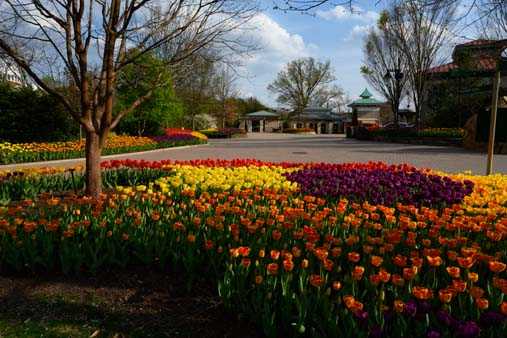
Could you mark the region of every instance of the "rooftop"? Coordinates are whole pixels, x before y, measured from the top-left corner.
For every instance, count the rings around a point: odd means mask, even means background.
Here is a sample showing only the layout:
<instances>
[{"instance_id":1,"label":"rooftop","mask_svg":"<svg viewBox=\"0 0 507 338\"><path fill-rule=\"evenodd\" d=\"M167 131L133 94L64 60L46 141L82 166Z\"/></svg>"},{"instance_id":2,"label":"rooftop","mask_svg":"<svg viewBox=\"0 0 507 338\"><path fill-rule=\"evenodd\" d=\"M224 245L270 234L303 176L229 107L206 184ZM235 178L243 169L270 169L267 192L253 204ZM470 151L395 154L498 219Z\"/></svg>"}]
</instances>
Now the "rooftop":
<instances>
[{"instance_id":1,"label":"rooftop","mask_svg":"<svg viewBox=\"0 0 507 338\"><path fill-rule=\"evenodd\" d=\"M262 110L260 111L255 112L247 114L246 113L246 117L251 118L278 118L280 115L278 113L267 111Z\"/></svg>"},{"instance_id":2,"label":"rooftop","mask_svg":"<svg viewBox=\"0 0 507 338\"><path fill-rule=\"evenodd\" d=\"M360 95L360 99L358 99L354 101L348 105L349 107L362 106L378 106L384 104L384 102L382 102L374 98L367 88L366 87Z\"/></svg>"}]
</instances>

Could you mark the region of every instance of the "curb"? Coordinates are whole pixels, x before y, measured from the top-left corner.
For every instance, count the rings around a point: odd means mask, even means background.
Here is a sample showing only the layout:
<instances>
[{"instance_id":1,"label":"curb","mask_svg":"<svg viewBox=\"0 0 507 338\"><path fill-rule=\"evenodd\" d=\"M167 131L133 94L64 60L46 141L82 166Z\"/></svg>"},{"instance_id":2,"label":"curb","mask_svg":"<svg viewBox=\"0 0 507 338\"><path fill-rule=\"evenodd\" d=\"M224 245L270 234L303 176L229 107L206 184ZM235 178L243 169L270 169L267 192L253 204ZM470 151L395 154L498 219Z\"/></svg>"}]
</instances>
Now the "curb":
<instances>
[{"instance_id":1,"label":"curb","mask_svg":"<svg viewBox=\"0 0 507 338\"><path fill-rule=\"evenodd\" d=\"M79 162L84 162L87 158L73 158L69 159L55 160L49 161L16 163L12 164L0 165L0 170L7 170L20 168L39 167L54 166L58 164L66 164L76 162L76 164ZM196 147L201 146L208 146L209 142L205 144L187 145L183 146L163 148L145 151L124 153L120 154L116 154L101 156L101 161L104 160L114 159L115 158L128 156L155 153L171 150L177 150Z\"/></svg>"}]
</instances>

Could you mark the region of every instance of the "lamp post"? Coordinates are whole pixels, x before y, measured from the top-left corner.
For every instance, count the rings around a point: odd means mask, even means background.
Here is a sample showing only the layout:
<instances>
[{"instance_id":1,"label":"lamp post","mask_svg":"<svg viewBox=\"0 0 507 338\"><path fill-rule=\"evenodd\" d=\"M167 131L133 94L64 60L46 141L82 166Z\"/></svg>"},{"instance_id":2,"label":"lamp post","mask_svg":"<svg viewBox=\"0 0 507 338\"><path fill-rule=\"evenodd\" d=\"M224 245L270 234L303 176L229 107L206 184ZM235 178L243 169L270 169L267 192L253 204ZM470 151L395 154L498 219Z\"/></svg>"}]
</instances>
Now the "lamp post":
<instances>
[{"instance_id":1,"label":"lamp post","mask_svg":"<svg viewBox=\"0 0 507 338\"><path fill-rule=\"evenodd\" d=\"M404 77L404 75L400 68L401 68L401 63L399 58L397 62L397 67L393 69L388 69L384 76L384 80L388 81L392 81L394 77L394 98L396 102L393 102L393 107L394 121L396 126L398 126L399 120L398 113L399 115L399 106L401 94L401 90L400 85L401 81Z\"/></svg>"},{"instance_id":2,"label":"lamp post","mask_svg":"<svg viewBox=\"0 0 507 338\"><path fill-rule=\"evenodd\" d=\"M490 175L493 170L493 161L495 140L496 128L496 121L497 117L498 105L499 94L501 83L501 73L507 71L507 48L504 48L500 53L500 54L493 82L493 91L491 108L490 123L488 145L488 151L487 164L486 175Z\"/></svg>"}]
</instances>

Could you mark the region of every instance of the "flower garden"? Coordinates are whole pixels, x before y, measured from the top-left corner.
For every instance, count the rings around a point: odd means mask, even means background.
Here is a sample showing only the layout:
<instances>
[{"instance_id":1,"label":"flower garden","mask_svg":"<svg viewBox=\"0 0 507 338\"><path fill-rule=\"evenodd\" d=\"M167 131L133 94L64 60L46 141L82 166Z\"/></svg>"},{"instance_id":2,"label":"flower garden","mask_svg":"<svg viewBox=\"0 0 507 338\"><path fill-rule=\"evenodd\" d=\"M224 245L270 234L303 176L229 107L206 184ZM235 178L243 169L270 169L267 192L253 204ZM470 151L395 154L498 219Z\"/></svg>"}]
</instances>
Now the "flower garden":
<instances>
[{"instance_id":1,"label":"flower garden","mask_svg":"<svg viewBox=\"0 0 507 338\"><path fill-rule=\"evenodd\" d=\"M0 142L0 164L6 164L55 160L85 157L85 140L78 140L73 141L48 143L16 143ZM108 155L151 150L179 146L205 143L207 139L203 134L186 130L175 129L177 130L168 130L165 135L153 137L116 135L110 136L107 140L103 151L103 155Z\"/></svg>"},{"instance_id":2,"label":"flower garden","mask_svg":"<svg viewBox=\"0 0 507 338\"><path fill-rule=\"evenodd\" d=\"M222 301L230 312L244 313L267 337L402 337L501 337L507 328L507 175L477 176L466 174L446 174L404 165L377 163L328 164L322 163L268 163L254 160L141 161L126 160L103 162L104 180L108 191L98 201L80 196L82 175L80 167L67 170L44 169L0 173L0 191L5 204L0 209L0 273L91 275L112 269L127 269L142 265L183 274L189 285L202 278L212 281Z\"/></svg>"}]
</instances>

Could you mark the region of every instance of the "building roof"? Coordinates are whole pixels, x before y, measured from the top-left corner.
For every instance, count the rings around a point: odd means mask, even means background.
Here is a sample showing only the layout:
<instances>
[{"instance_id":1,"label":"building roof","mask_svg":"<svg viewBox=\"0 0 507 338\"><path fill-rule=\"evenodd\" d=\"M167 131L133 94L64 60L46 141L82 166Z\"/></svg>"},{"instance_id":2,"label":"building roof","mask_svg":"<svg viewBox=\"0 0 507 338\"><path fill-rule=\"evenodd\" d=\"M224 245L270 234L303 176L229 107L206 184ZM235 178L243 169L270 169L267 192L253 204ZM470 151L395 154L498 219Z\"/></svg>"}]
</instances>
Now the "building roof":
<instances>
[{"instance_id":1,"label":"building roof","mask_svg":"<svg viewBox=\"0 0 507 338\"><path fill-rule=\"evenodd\" d=\"M313 107L306 107L303 111L297 118L301 120L322 121L339 121L342 119L329 108Z\"/></svg>"},{"instance_id":2,"label":"building roof","mask_svg":"<svg viewBox=\"0 0 507 338\"><path fill-rule=\"evenodd\" d=\"M497 58L501 50L507 47L507 40L493 40L479 39L460 44L455 46L452 56L453 62L442 65L430 69L426 72L431 75L443 75L449 73L454 70L462 69L467 72L474 73L489 73L495 71L497 64Z\"/></svg>"},{"instance_id":3,"label":"building roof","mask_svg":"<svg viewBox=\"0 0 507 338\"><path fill-rule=\"evenodd\" d=\"M278 113L261 110L261 111L254 112L252 113L246 114L245 118L277 118L281 116Z\"/></svg>"},{"instance_id":4,"label":"building roof","mask_svg":"<svg viewBox=\"0 0 507 338\"><path fill-rule=\"evenodd\" d=\"M348 105L349 107L362 106L379 106L385 103L374 98L367 88L366 87L360 95L360 99L358 99L354 101Z\"/></svg>"},{"instance_id":5,"label":"building roof","mask_svg":"<svg viewBox=\"0 0 507 338\"><path fill-rule=\"evenodd\" d=\"M497 62L493 58L489 57L482 57L476 62L473 68L474 71L483 71L490 72L496 70ZM459 66L455 63L448 63L443 65L431 68L428 71L429 74L438 74L447 73L453 70L459 69Z\"/></svg>"}]
</instances>

